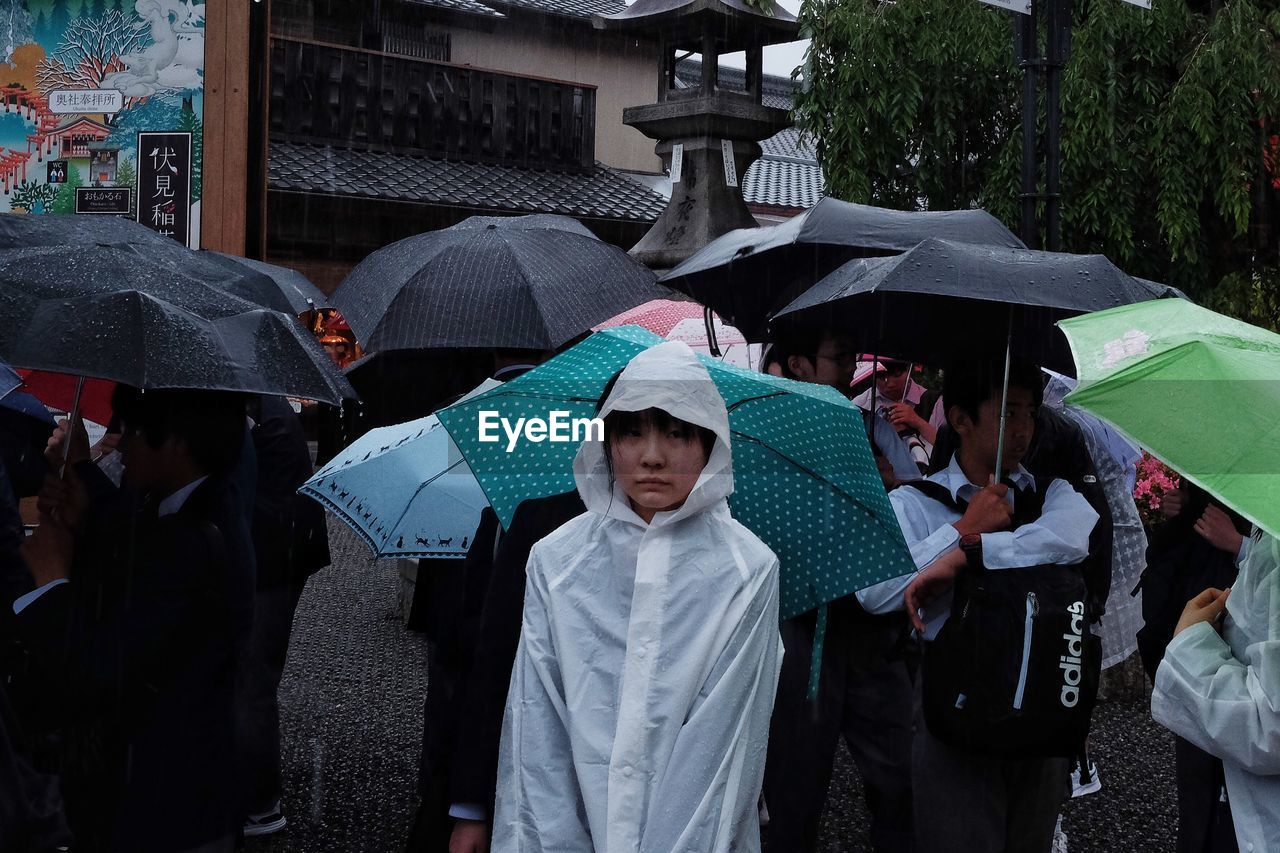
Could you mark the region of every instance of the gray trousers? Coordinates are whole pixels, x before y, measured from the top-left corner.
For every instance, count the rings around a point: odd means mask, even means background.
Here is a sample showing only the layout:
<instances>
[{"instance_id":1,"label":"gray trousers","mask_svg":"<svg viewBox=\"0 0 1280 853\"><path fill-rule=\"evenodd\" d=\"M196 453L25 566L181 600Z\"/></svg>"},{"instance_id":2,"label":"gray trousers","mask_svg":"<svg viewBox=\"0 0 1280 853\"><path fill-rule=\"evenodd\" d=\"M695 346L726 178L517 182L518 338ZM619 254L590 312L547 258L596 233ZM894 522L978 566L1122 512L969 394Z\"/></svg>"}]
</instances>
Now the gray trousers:
<instances>
[{"instance_id":1,"label":"gray trousers","mask_svg":"<svg viewBox=\"0 0 1280 853\"><path fill-rule=\"evenodd\" d=\"M916 850L939 853L1050 853L1057 817L1070 792L1070 761L1065 758L1036 758L1012 760L975 754L946 745L932 736L919 713L913 746L912 767Z\"/></svg>"}]
</instances>

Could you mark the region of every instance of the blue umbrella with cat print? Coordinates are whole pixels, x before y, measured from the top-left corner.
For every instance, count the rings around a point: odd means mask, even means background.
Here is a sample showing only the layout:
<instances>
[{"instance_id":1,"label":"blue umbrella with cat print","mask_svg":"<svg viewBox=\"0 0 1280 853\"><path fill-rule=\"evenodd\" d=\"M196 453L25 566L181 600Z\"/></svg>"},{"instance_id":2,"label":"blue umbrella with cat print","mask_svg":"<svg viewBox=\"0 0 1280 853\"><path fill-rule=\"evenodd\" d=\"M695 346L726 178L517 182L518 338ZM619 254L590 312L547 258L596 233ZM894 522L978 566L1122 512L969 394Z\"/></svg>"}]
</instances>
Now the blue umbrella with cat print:
<instances>
[{"instance_id":1,"label":"blue umbrella with cat print","mask_svg":"<svg viewBox=\"0 0 1280 853\"><path fill-rule=\"evenodd\" d=\"M298 492L317 501L355 531L377 557L465 557L487 499L438 417L431 416L370 431L337 455L301 487ZM501 384L489 379L470 394L479 394Z\"/></svg>"}]
</instances>

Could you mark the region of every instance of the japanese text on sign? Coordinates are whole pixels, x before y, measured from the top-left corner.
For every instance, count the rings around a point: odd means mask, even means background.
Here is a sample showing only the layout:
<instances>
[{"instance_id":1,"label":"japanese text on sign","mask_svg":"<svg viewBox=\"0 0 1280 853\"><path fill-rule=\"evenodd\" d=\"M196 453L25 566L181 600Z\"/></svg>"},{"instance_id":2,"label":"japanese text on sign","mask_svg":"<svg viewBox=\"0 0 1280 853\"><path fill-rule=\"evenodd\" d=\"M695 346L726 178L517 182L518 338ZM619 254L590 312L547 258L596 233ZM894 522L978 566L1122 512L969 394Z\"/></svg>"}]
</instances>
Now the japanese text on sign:
<instances>
[{"instance_id":1,"label":"japanese text on sign","mask_svg":"<svg viewBox=\"0 0 1280 853\"><path fill-rule=\"evenodd\" d=\"M56 114L94 114L99 113L110 114L122 111L124 103L122 92L112 89L86 89L84 90L55 90L50 93L48 100L49 109Z\"/></svg>"},{"instance_id":2,"label":"japanese text on sign","mask_svg":"<svg viewBox=\"0 0 1280 853\"><path fill-rule=\"evenodd\" d=\"M139 162L137 220L163 235L172 237L185 245L189 242L190 231L191 177L191 133L162 133L140 132L138 136Z\"/></svg>"}]
</instances>

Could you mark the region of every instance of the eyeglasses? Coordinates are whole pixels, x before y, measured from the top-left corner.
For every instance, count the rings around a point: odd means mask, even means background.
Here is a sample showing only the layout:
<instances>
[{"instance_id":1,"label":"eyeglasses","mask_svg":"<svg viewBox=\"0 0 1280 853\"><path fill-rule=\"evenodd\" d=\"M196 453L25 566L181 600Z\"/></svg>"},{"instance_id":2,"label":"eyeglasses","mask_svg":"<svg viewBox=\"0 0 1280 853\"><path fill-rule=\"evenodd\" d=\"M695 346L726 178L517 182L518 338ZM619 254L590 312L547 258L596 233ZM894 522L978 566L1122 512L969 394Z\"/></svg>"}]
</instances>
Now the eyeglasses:
<instances>
[{"instance_id":1,"label":"eyeglasses","mask_svg":"<svg viewBox=\"0 0 1280 853\"><path fill-rule=\"evenodd\" d=\"M844 351L840 351L833 354L819 353L815 353L811 356L816 359L820 358L828 360L833 362L842 369L846 369L854 366L857 361L857 353Z\"/></svg>"}]
</instances>

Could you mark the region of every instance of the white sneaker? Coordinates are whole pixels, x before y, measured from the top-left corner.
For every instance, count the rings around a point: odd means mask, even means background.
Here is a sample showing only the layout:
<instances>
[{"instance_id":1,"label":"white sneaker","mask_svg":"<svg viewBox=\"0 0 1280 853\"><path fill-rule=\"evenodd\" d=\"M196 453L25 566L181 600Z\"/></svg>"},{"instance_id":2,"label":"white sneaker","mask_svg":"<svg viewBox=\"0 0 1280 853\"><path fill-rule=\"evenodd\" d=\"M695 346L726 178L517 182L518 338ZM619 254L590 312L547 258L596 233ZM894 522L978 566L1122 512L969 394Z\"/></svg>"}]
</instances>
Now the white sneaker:
<instances>
[{"instance_id":1,"label":"white sneaker","mask_svg":"<svg viewBox=\"0 0 1280 853\"><path fill-rule=\"evenodd\" d=\"M1073 792L1071 798L1077 798L1098 792L1102 787L1095 763L1086 758L1087 770L1082 771L1082 765L1078 762L1073 765L1071 776Z\"/></svg>"},{"instance_id":2,"label":"white sneaker","mask_svg":"<svg viewBox=\"0 0 1280 853\"><path fill-rule=\"evenodd\" d=\"M278 802L270 812L248 816L243 827L243 833L245 837L251 837L269 835L283 830L287 824L287 820L282 813L280 803Z\"/></svg>"},{"instance_id":3,"label":"white sneaker","mask_svg":"<svg viewBox=\"0 0 1280 853\"><path fill-rule=\"evenodd\" d=\"M1061 813L1058 817L1051 849L1051 853L1069 853L1067 843L1067 837L1062 828L1062 816Z\"/></svg>"}]
</instances>

